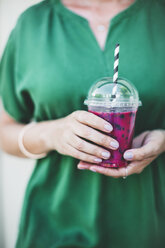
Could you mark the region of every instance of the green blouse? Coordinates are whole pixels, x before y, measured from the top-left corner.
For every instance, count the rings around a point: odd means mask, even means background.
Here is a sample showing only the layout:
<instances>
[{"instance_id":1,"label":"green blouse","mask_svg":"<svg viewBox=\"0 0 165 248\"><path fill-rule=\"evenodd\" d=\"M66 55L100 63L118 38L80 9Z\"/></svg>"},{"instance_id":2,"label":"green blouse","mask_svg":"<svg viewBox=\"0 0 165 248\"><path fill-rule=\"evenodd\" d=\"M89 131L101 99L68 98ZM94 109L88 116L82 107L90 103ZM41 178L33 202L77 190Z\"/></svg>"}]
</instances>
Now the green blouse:
<instances>
[{"instance_id":1,"label":"green blouse","mask_svg":"<svg viewBox=\"0 0 165 248\"><path fill-rule=\"evenodd\" d=\"M22 14L10 36L0 65L0 89L4 107L9 114L18 122L27 123L32 119L38 121L57 119L65 116L76 110L85 109L83 102L91 85L99 78L113 75L114 49L116 43L120 43L120 65L119 70L120 76L128 79L134 83L138 90L143 106L139 109L136 122L136 136L145 130L161 129L165 128L165 0L137 0L131 6L114 17L111 21L104 51L100 49L95 37L90 28L87 20L69 10L58 0L45 0L27 10ZM16 248L152 248L163 248L165 241L165 153L160 156L140 174L132 175L125 180L121 179L116 179L88 171L82 171L77 169L78 160L52 151L47 157L36 162L36 166L27 187L22 211Z\"/></svg>"}]
</instances>

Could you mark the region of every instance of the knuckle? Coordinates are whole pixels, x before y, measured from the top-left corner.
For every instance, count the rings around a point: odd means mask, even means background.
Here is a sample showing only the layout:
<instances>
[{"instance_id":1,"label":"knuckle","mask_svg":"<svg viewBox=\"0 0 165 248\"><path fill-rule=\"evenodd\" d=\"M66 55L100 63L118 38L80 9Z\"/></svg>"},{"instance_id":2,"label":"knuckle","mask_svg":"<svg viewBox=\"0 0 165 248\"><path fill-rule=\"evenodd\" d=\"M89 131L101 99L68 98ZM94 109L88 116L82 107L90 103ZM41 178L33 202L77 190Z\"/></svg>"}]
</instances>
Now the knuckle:
<instances>
[{"instance_id":1,"label":"knuckle","mask_svg":"<svg viewBox=\"0 0 165 248\"><path fill-rule=\"evenodd\" d=\"M65 145L66 144L61 144L61 145L57 150L59 153L64 155L68 155L68 151Z\"/></svg>"},{"instance_id":2,"label":"knuckle","mask_svg":"<svg viewBox=\"0 0 165 248\"><path fill-rule=\"evenodd\" d=\"M145 158L145 152L142 150L140 154L140 158L142 159Z\"/></svg>"},{"instance_id":3,"label":"knuckle","mask_svg":"<svg viewBox=\"0 0 165 248\"><path fill-rule=\"evenodd\" d=\"M94 158L91 156L87 156L86 159L86 161L93 164L94 162Z\"/></svg>"},{"instance_id":4,"label":"knuckle","mask_svg":"<svg viewBox=\"0 0 165 248\"><path fill-rule=\"evenodd\" d=\"M104 145L107 145L109 140L109 138L108 137L104 135L101 139L101 143Z\"/></svg>"},{"instance_id":5,"label":"knuckle","mask_svg":"<svg viewBox=\"0 0 165 248\"><path fill-rule=\"evenodd\" d=\"M145 155L144 151L142 150L139 151L138 150L136 154L135 152L135 157L140 160L144 159Z\"/></svg>"},{"instance_id":6,"label":"knuckle","mask_svg":"<svg viewBox=\"0 0 165 248\"><path fill-rule=\"evenodd\" d=\"M60 151L58 152L66 156L71 154L68 152L70 151L64 150L60 152Z\"/></svg>"},{"instance_id":7,"label":"knuckle","mask_svg":"<svg viewBox=\"0 0 165 248\"><path fill-rule=\"evenodd\" d=\"M102 152L98 149L100 148L93 148L93 149L92 153L96 156L100 157L101 153Z\"/></svg>"},{"instance_id":8,"label":"knuckle","mask_svg":"<svg viewBox=\"0 0 165 248\"><path fill-rule=\"evenodd\" d=\"M91 132L92 133L90 128L84 128L83 133L83 137L88 138L92 137L91 136Z\"/></svg>"},{"instance_id":9,"label":"knuckle","mask_svg":"<svg viewBox=\"0 0 165 248\"><path fill-rule=\"evenodd\" d=\"M81 122L83 119L84 121L85 115L86 112L85 111L78 110L74 112L74 116L77 120Z\"/></svg>"},{"instance_id":10,"label":"knuckle","mask_svg":"<svg viewBox=\"0 0 165 248\"><path fill-rule=\"evenodd\" d=\"M76 116L75 112L73 112L66 117L68 120L75 118L75 114Z\"/></svg>"},{"instance_id":11,"label":"knuckle","mask_svg":"<svg viewBox=\"0 0 165 248\"><path fill-rule=\"evenodd\" d=\"M73 153L72 151L72 156L80 160L81 160L81 157L79 152L78 151L74 151Z\"/></svg>"},{"instance_id":12,"label":"knuckle","mask_svg":"<svg viewBox=\"0 0 165 248\"><path fill-rule=\"evenodd\" d=\"M75 119L78 119L80 112L79 110L75 111L71 114Z\"/></svg>"},{"instance_id":13,"label":"knuckle","mask_svg":"<svg viewBox=\"0 0 165 248\"><path fill-rule=\"evenodd\" d=\"M78 150L83 150L85 143L83 140L79 140L78 142L77 140L76 146Z\"/></svg>"},{"instance_id":14,"label":"knuckle","mask_svg":"<svg viewBox=\"0 0 165 248\"><path fill-rule=\"evenodd\" d=\"M72 114L68 116L67 116L65 120L65 122L66 128L64 133L63 131L63 136L68 136L74 127L74 118Z\"/></svg>"},{"instance_id":15,"label":"knuckle","mask_svg":"<svg viewBox=\"0 0 165 248\"><path fill-rule=\"evenodd\" d=\"M94 161L93 160L92 157L84 153L85 154L82 154L81 158L83 161L90 162L90 163Z\"/></svg>"},{"instance_id":16,"label":"knuckle","mask_svg":"<svg viewBox=\"0 0 165 248\"><path fill-rule=\"evenodd\" d=\"M92 157L84 153L82 153L77 150L78 151L74 151L73 156L78 159L86 162L93 162L93 161Z\"/></svg>"},{"instance_id":17,"label":"knuckle","mask_svg":"<svg viewBox=\"0 0 165 248\"><path fill-rule=\"evenodd\" d=\"M69 130L71 130L73 126L74 121L72 116L71 115L66 118L66 122L65 123L67 128L65 132L65 134L68 134Z\"/></svg>"}]
</instances>

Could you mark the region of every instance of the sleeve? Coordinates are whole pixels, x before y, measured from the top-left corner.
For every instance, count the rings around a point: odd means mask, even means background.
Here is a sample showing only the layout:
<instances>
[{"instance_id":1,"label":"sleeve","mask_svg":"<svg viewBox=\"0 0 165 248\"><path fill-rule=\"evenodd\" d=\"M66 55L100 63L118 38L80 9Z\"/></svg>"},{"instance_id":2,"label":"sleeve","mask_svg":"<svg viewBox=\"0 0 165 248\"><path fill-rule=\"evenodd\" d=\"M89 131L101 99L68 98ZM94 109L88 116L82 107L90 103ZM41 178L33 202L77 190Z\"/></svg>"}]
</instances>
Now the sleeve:
<instances>
[{"instance_id":1,"label":"sleeve","mask_svg":"<svg viewBox=\"0 0 165 248\"><path fill-rule=\"evenodd\" d=\"M0 94L2 101L3 106L6 112L14 119L18 122L24 123L28 123L32 118L33 114L33 104L30 97L29 98L29 93L25 91L21 91L20 88L21 82L19 82L17 75L19 68L17 68L18 61L17 60L17 49L15 35L15 30L13 30L10 35L3 54L2 58L0 62Z\"/></svg>"}]
</instances>

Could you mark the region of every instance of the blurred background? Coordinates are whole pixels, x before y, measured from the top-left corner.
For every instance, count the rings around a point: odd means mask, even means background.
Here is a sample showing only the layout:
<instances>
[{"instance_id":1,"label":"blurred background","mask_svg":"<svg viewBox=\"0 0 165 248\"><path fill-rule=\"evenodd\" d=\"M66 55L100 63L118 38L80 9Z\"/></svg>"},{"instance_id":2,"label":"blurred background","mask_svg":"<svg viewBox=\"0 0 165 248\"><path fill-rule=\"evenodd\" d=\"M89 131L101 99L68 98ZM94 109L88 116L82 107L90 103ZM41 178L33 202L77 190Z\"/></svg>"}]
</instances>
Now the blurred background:
<instances>
[{"instance_id":1,"label":"blurred background","mask_svg":"<svg viewBox=\"0 0 165 248\"><path fill-rule=\"evenodd\" d=\"M18 230L19 220L25 189L30 176L34 167L34 162L27 159L21 159L7 155L0 151L0 248L14 248L16 240ZM0 0L0 56L1 58L6 43L8 38L9 34L14 26L20 13L30 6L41 1L37 0L28 0L24 1L20 0ZM0 110L1 112L2 106L0 102Z\"/></svg>"}]
</instances>

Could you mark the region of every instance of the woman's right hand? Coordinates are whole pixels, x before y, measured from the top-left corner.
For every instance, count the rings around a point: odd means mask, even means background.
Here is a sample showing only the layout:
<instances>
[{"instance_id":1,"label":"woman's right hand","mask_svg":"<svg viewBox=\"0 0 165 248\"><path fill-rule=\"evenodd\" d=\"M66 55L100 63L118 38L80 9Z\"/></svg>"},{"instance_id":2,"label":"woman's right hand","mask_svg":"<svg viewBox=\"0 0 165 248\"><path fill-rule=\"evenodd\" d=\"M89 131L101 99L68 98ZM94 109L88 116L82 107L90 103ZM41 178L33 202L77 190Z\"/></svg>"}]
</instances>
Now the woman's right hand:
<instances>
[{"instance_id":1,"label":"woman's right hand","mask_svg":"<svg viewBox=\"0 0 165 248\"><path fill-rule=\"evenodd\" d=\"M119 146L118 142L109 136L108 135L113 129L112 125L103 119L99 117L92 113L85 111L76 111L66 117L54 121L50 121L50 123L46 137L46 141L48 150L56 150L61 154L71 156L77 159L91 163L100 163L104 159L109 159L110 155L109 149L116 150Z\"/></svg>"}]
</instances>

